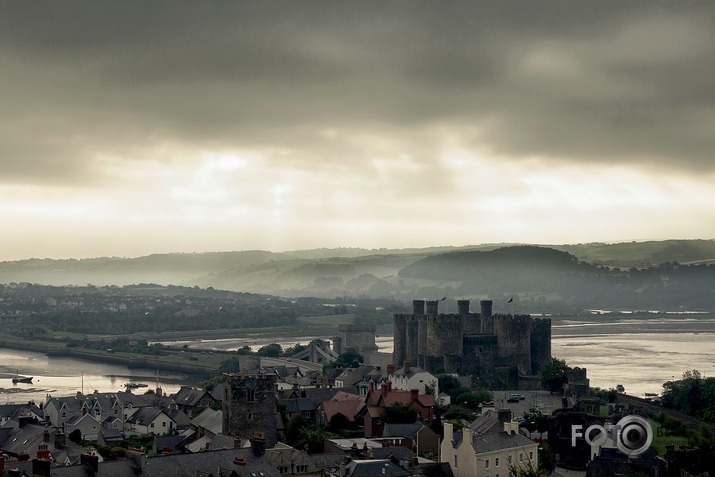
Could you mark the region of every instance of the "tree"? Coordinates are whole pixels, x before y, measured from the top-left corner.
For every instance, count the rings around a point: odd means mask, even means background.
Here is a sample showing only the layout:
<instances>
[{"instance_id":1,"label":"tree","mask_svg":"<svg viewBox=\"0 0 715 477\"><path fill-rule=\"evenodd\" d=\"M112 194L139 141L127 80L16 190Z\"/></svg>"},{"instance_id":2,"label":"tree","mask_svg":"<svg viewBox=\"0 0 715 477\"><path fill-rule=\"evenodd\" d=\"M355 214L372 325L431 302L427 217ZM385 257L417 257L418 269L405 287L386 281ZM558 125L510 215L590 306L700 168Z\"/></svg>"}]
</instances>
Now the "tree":
<instances>
[{"instance_id":1,"label":"tree","mask_svg":"<svg viewBox=\"0 0 715 477\"><path fill-rule=\"evenodd\" d=\"M549 361L543 368L541 372L541 382L542 386L553 394L554 392L562 390L564 385L567 381L567 373L570 369L564 360L560 360L552 357Z\"/></svg>"},{"instance_id":2,"label":"tree","mask_svg":"<svg viewBox=\"0 0 715 477\"><path fill-rule=\"evenodd\" d=\"M291 445L295 445L299 438L301 432L303 428L307 427L308 423L302 413L298 412L298 413L293 414L286 424L285 433L286 431L286 440L287 444Z\"/></svg>"},{"instance_id":3,"label":"tree","mask_svg":"<svg viewBox=\"0 0 715 477\"><path fill-rule=\"evenodd\" d=\"M258 356L269 357L278 357L282 355L283 350L281 345L277 343L274 343L263 346L257 352Z\"/></svg>"},{"instance_id":4,"label":"tree","mask_svg":"<svg viewBox=\"0 0 715 477\"><path fill-rule=\"evenodd\" d=\"M411 424L416 422L418 414L417 411L399 402L386 407L383 416L384 422L394 424Z\"/></svg>"},{"instance_id":5,"label":"tree","mask_svg":"<svg viewBox=\"0 0 715 477\"><path fill-rule=\"evenodd\" d=\"M78 429L74 429L68 436L69 440L77 444L81 444L82 440L82 435L80 430Z\"/></svg>"},{"instance_id":6,"label":"tree","mask_svg":"<svg viewBox=\"0 0 715 477\"><path fill-rule=\"evenodd\" d=\"M240 363L237 357L234 356L230 358L221 362L218 369L218 373L236 373L240 371Z\"/></svg>"},{"instance_id":7,"label":"tree","mask_svg":"<svg viewBox=\"0 0 715 477\"><path fill-rule=\"evenodd\" d=\"M364 357L355 350L350 348L344 352L340 354L334 362L325 367L342 368L356 368L360 366L360 364L364 362Z\"/></svg>"},{"instance_id":8,"label":"tree","mask_svg":"<svg viewBox=\"0 0 715 477\"><path fill-rule=\"evenodd\" d=\"M350 421L348 417L339 412L332 416L327 426L327 430L331 432L340 433L340 431L345 431L357 429L355 423Z\"/></svg>"},{"instance_id":9,"label":"tree","mask_svg":"<svg viewBox=\"0 0 715 477\"><path fill-rule=\"evenodd\" d=\"M531 461L527 461L525 464L517 465L513 464L509 464L509 477L548 477L548 472L535 466Z\"/></svg>"}]
</instances>

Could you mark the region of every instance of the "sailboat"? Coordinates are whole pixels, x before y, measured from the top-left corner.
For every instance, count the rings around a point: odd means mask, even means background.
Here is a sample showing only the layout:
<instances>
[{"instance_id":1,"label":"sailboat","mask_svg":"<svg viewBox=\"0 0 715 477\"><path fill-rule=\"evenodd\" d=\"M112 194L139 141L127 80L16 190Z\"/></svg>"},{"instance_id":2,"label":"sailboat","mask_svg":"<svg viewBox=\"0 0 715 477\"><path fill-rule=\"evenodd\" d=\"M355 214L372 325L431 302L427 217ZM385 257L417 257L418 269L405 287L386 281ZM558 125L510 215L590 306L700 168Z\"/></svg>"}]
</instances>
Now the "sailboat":
<instances>
[{"instance_id":1,"label":"sailboat","mask_svg":"<svg viewBox=\"0 0 715 477\"><path fill-rule=\"evenodd\" d=\"M20 376L16 370L16 376L12 378L13 385L14 384L21 383L32 383L33 377Z\"/></svg>"}]
</instances>

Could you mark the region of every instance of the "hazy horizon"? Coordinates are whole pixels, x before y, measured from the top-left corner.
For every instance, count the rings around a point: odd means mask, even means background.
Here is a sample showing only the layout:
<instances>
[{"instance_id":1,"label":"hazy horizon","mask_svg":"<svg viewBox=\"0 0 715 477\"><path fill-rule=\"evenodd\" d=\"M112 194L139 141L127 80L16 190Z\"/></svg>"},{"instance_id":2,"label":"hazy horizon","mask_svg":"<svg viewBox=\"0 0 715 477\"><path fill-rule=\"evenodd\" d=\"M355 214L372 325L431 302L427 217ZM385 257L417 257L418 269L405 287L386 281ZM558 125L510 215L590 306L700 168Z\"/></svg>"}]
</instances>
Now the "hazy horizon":
<instances>
[{"instance_id":1,"label":"hazy horizon","mask_svg":"<svg viewBox=\"0 0 715 477\"><path fill-rule=\"evenodd\" d=\"M676 3L583 1L575 4L554 1L346 3L325 1L196 3L183 0L117 3L82 1L3 2L0 6L0 210L0 260L135 257L153 254L248 250L283 251L341 247L404 248L492 243L567 244L715 237L715 32L712 5L700 2Z\"/></svg>"}]
</instances>

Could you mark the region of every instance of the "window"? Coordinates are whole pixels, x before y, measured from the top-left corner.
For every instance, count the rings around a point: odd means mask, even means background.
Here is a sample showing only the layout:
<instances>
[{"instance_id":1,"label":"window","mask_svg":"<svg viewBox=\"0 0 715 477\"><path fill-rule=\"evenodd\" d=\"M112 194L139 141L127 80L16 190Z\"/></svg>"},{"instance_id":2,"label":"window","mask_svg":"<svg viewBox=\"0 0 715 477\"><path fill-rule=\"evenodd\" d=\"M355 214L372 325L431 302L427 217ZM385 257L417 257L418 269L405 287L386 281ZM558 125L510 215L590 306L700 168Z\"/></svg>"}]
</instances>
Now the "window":
<instances>
[{"instance_id":1,"label":"window","mask_svg":"<svg viewBox=\"0 0 715 477\"><path fill-rule=\"evenodd\" d=\"M255 391L252 389L248 389L246 392L247 401L250 402L254 402L255 400Z\"/></svg>"},{"instance_id":2,"label":"window","mask_svg":"<svg viewBox=\"0 0 715 477\"><path fill-rule=\"evenodd\" d=\"M166 427L167 424L166 421L163 421L162 423L162 427Z\"/></svg>"},{"instance_id":3,"label":"window","mask_svg":"<svg viewBox=\"0 0 715 477\"><path fill-rule=\"evenodd\" d=\"M500 461L499 457L496 457L495 460L495 467L499 467L499 461Z\"/></svg>"},{"instance_id":4,"label":"window","mask_svg":"<svg viewBox=\"0 0 715 477\"><path fill-rule=\"evenodd\" d=\"M533 460L533 451L530 451L529 454L529 459L532 460Z\"/></svg>"},{"instance_id":5,"label":"window","mask_svg":"<svg viewBox=\"0 0 715 477\"><path fill-rule=\"evenodd\" d=\"M296 468L296 472L299 473L307 473L308 471L308 465L297 465Z\"/></svg>"},{"instance_id":6,"label":"window","mask_svg":"<svg viewBox=\"0 0 715 477\"><path fill-rule=\"evenodd\" d=\"M150 425L151 428L154 428L155 426L156 425L152 422Z\"/></svg>"},{"instance_id":7,"label":"window","mask_svg":"<svg viewBox=\"0 0 715 477\"><path fill-rule=\"evenodd\" d=\"M510 454L508 457L508 463L510 463L511 465L512 461L512 457Z\"/></svg>"},{"instance_id":8,"label":"window","mask_svg":"<svg viewBox=\"0 0 715 477\"><path fill-rule=\"evenodd\" d=\"M490 463L489 459L486 459L485 462L485 468L488 469L489 469L490 465Z\"/></svg>"},{"instance_id":9,"label":"window","mask_svg":"<svg viewBox=\"0 0 715 477\"><path fill-rule=\"evenodd\" d=\"M253 420L253 415L250 411L247 415L247 420Z\"/></svg>"},{"instance_id":10,"label":"window","mask_svg":"<svg viewBox=\"0 0 715 477\"><path fill-rule=\"evenodd\" d=\"M279 473L283 474L288 473L288 466L278 466L278 469Z\"/></svg>"},{"instance_id":11,"label":"window","mask_svg":"<svg viewBox=\"0 0 715 477\"><path fill-rule=\"evenodd\" d=\"M522 461L523 461L524 455L523 453L520 453L519 460Z\"/></svg>"},{"instance_id":12,"label":"window","mask_svg":"<svg viewBox=\"0 0 715 477\"><path fill-rule=\"evenodd\" d=\"M457 457L455 454L454 461L454 467L456 470L457 466Z\"/></svg>"}]
</instances>

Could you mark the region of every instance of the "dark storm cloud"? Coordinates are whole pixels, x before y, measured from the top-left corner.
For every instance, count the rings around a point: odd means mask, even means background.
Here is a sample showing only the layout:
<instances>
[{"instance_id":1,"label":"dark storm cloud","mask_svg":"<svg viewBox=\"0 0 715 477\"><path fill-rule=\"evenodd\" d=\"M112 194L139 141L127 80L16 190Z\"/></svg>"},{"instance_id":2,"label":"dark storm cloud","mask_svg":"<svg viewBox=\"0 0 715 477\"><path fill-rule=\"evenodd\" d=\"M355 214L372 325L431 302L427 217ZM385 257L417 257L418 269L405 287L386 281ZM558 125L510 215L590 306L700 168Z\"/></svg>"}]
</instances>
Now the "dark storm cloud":
<instances>
[{"instance_id":1,"label":"dark storm cloud","mask_svg":"<svg viewBox=\"0 0 715 477\"><path fill-rule=\"evenodd\" d=\"M692 170L712 169L714 163L715 38L712 6L705 2L303 2L16 2L0 5L0 82L3 114L0 120L0 165L3 181L83 181L91 178L98 155L142 160L142 150L163 143L183 144L197 149L284 150L275 160L292 160L306 168L317 168L331 160L363 167L365 154L385 155L413 147L415 159L429 171L440 147L439 140L424 133L433 127L458 132L459 140L509 157L542 156L565 160L632 162ZM331 128L396 140L394 150L327 138L322 132Z\"/></svg>"}]
</instances>

